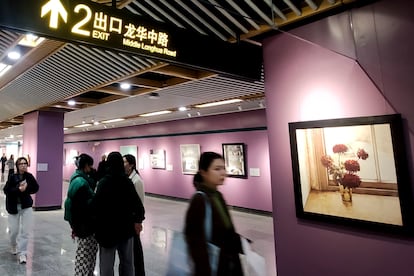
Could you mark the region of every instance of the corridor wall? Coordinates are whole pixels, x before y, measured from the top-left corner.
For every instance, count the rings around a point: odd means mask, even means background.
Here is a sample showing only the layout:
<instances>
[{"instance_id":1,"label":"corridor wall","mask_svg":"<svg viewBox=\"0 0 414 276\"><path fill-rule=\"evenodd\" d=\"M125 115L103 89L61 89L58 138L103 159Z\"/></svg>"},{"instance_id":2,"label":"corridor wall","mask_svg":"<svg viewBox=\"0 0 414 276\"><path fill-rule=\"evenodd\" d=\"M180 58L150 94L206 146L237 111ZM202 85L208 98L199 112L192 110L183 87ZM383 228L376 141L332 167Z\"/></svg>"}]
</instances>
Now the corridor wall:
<instances>
[{"instance_id":1,"label":"corridor wall","mask_svg":"<svg viewBox=\"0 0 414 276\"><path fill-rule=\"evenodd\" d=\"M220 190L225 195L228 205L268 212L272 211L270 184L268 145L266 126L266 119L264 109L233 114L204 117L168 122L83 133L70 135L65 135L65 142L64 147L67 157L70 152L87 153L94 157L96 167L100 160L101 155L113 151L119 151L121 146L137 146L138 154L139 170L144 180L146 192L158 195L187 199L195 192L192 183L193 175L182 174L180 151L180 144L199 144L202 151L213 151L222 153L222 143L244 143L246 147L247 170L248 178L228 178ZM151 149L165 149L167 169L151 169L149 162L149 154ZM64 179L68 180L75 169L70 159L63 167ZM249 173L251 168L259 170L260 176L253 176Z\"/></svg>"}]
</instances>

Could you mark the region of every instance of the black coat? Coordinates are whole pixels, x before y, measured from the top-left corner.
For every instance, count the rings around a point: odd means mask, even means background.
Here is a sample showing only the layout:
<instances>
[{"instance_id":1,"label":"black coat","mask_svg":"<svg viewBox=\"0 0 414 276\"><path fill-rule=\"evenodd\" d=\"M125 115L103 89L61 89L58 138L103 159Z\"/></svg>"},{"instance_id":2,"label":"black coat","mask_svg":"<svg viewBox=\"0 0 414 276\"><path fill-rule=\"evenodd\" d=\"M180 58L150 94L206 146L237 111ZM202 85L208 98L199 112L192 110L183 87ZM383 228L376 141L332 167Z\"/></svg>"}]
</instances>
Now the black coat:
<instances>
[{"instance_id":1,"label":"black coat","mask_svg":"<svg viewBox=\"0 0 414 276\"><path fill-rule=\"evenodd\" d=\"M3 190L6 196L6 209L9 214L18 214L17 205L20 201L22 209L28 208L32 207L33 203L32 199L31 194L35 194L39 189L39 185L33 175L25 171L22 175L18 174L14 174L9 177ZM27 185L26 191L21 192L19 189L20 182L26 179Z\"/></svg>"},{"instance_id":2,"label":"black coat","mask_svg":"<svg viewBox=\"0 0 414 276\"><path fill-rule=\"evenodd\" d=\"M116 175L114 174L108 174L99 181L95 196L92 201L93 212L96 217L96 228L95 237L100 245L107 248L114 247L120 242L133 237L135 233L134 223L141 223L144 219L145 210L132 182L125 173Z\"/></svg>"}]
</instances>

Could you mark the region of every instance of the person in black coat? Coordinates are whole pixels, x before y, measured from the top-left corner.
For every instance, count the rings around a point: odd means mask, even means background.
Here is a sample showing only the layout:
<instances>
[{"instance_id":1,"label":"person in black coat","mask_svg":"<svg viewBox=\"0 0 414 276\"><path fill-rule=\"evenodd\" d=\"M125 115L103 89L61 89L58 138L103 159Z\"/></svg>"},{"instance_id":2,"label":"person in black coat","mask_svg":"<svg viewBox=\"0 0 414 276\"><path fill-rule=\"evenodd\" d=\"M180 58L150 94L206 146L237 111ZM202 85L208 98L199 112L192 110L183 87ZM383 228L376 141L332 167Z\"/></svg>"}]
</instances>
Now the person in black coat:
<instances>
[{"instance_id":1,"label":"person in black coat","mask_svg":"<svg viewBox=\"0 0 414 276\"><path fill-rule=\"evenodd\" d=\"M98 183L96 194L92 201L93 211L96 217L96 232L95 236L99 244L100 275L104 276L109 275L113 276L114 268L115 252L118 251L120 261L119 268L120 275L134 276L133 239L134 235L139 235L142 230L142 223L145 218L145 210L132 182L125 173L122 155L118 152L112 152L108 155L107 162L107 173Z\"/></svg>"},{"instance_id":2,"label":"person in black coat","mask_svg":"<svg viewBox=\"0 0 414 276\"><path fill-rule=\"evenodd\" d=\"M28 162L26 158L20 156L15 163L17 169L16 173L11 174L8 179L3 190L6 196L6 209L9 214L8 221L10 232L11 253L15 255L19 253L19 262L22 264L26 263L27 259L27 248L30 229L31 229L33 213L32 209L33 201L31 195L36 193L39 189L39 186L34 176L27 171Z\"/></svg>"}]
</instances>

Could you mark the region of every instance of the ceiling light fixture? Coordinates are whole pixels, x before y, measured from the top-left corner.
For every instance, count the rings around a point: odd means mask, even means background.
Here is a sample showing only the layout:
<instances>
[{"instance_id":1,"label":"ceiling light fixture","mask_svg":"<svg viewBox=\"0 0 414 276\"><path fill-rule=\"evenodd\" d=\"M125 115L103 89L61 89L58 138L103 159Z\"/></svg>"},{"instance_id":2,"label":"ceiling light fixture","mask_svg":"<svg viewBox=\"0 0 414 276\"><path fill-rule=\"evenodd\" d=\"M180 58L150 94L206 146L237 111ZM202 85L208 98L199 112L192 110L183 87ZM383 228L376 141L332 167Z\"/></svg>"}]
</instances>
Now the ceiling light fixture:
<instances>
[{"instance_id":1,"label":"ceiling light fixture","mask_svg":"<svg viewBox=\"0 0 414 276\"><path fill-rule=\"evenodd\" d=\"M159 111L155 112L147 113L139 115L139 116L144 117L154 116L159 115L167 114L173 112L169 110L162 110L164 111Z\"/></svg>"},{"instance_id":2,"label":"ceiling light fixture","mask_svg":"<svg viewBox=\"0 0 414 276\"><path fill-rule=\"evenodd\" d=\"M0 76L4 75L12 66L7 64L1 63L0 64Z\"/></svg>"},{"instance_id":3,"label":"ceiling light fixture","mask_svg":"<svg viewBox=\"0 0 414 276\"><path fill-rule=\"evenodd\" d=\"M178 110L181 111L186 111L187 109L188 108L181 106L183 107L179 107Z\"/></svg>"},{"instance_id":4,"label":"ceiling light fixture","mask_svg":"<svg viewBox=\"0 0 414 276\"><path fill-rule=\"evenodd\" d=\"M35 47L39 45L40 43L44 41L44 39L43 37L39 37L35 35L31 34L26 34L18 43L18 45L20 45L34 48Z\"/></svg>"},{"instance_id":5,"label":"ceiling light fixture","mask_svg":"<svg viewBox=\"0 0 414 276\"><path fill-rule=\"evenodd\" d=\"M241 105L237 105L239 106L237 107L239 111L242 111L242 106Z\"/></svg>"},{"instance_id":6,"label":"ceiling light fixture","mask_svg":"<svg viewBox=\"0 0 414 276\"><path fill-rule=\"evenodd\" d=\"M84 123L79 125L77 125L73 127L80 128L90 126L92 125L89 123Z\"/></svg>"},{"instance_id":7,"label":"ceiling light fixture","mask_svg":"<svg viewBox=\"0 0 414 276\"><path fill-rule=\"evenodd\" d=\"M68 105L71 106L72 106L76 105L76 101L72 99L68 101Z\"/></svg>"},{"instance_id":8,"label":"ceiling light fixture","mask_svg":"<svg viewBox=\"0 0 414 276\"><path fill-rule=\"evenodd\" d=\"M151 94L150 92L148 98L151 99L159 99L160 97L159 93L155 92L151 92Z\"/></svg>"},{"instance_id":9,"label":"ceiling light fixture","mask_svg":"<svg viewBox=\"0 0 414 276\"><path fill-rule=\"evenodd\" d=\"M18 52L16 51L12 51L8 53L8 58L10 58L12 60L18 60L21 56L22 55Z\"/></svg>"},{"instance_id":10,"label":"ceiling light fixture","mask_svg":"<svg viewBox=\"0 0 414 276\"><path fill-rule=\"evenodd\" d=\"M201 108L216 106L222 105L235 103L244 101L240 99L230 99L232 100L227 100L216 102L209 103L197 105L194 107Z\"/></svg>"},{"instance_id":11,"label":"ceiling light fixture","mask_svg":"<svg viewBox=\"0 0 414 276\"><path fill-rule=\"evenodd\" d=\"M127 83L121 83L120 86L121 89L126 90L127 90L131 88L131 84Z\"/></svg>"},{"instance_id":12,"label":"ceiling light fixture","mask_svg":"<svg viewBox=\"0 0 414 276\"><path fill-rule=\"evenodd\" d=\"M112 119L103 121L101 122L105 124L108 123L112 123L122 121L126 119L123 118L115 118L117 119Z\"/></svg>"}]
</instances>

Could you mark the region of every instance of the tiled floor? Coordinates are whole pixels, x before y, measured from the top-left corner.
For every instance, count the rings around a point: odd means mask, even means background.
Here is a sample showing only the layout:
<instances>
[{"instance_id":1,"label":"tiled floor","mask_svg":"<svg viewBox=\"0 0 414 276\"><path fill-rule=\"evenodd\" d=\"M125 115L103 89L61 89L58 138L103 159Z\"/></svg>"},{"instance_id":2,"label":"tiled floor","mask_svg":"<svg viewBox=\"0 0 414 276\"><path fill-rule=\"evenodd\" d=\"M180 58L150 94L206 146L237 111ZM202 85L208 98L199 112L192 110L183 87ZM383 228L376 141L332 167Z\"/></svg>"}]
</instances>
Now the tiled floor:
<instances>
[{"instance_id":1,"label":"tiled floor","mask_svg":"<svg viewBox=\"0 0 414 276\"><path fill-rule=\"evenodd\" d=\"M33 236L29 245L28 261L26 265L19 264L16 257L9 252L9 246L7 230L7 215L4 204L4 195L1 189L0 196L0 276L35 275L41 276L54 275L73 275L74 269L75 244L70 236L70 229L68 225L63 219L63 210L53 211L34 212L34 223ZM146 217L142 238L145 260L146 276L165 275L169 246L169 240L172 235L172 231L180 231L183 227L183 219L188 203L160 198L147 196L145 201ZM273 217L235 211L231 210L232 215L238 232L254 241L251 247L266 259L267 275L272 276L276 275L276 271L273 228ZM68 183L64 183L64 193Z\"/></svg>"}]
</instances>

